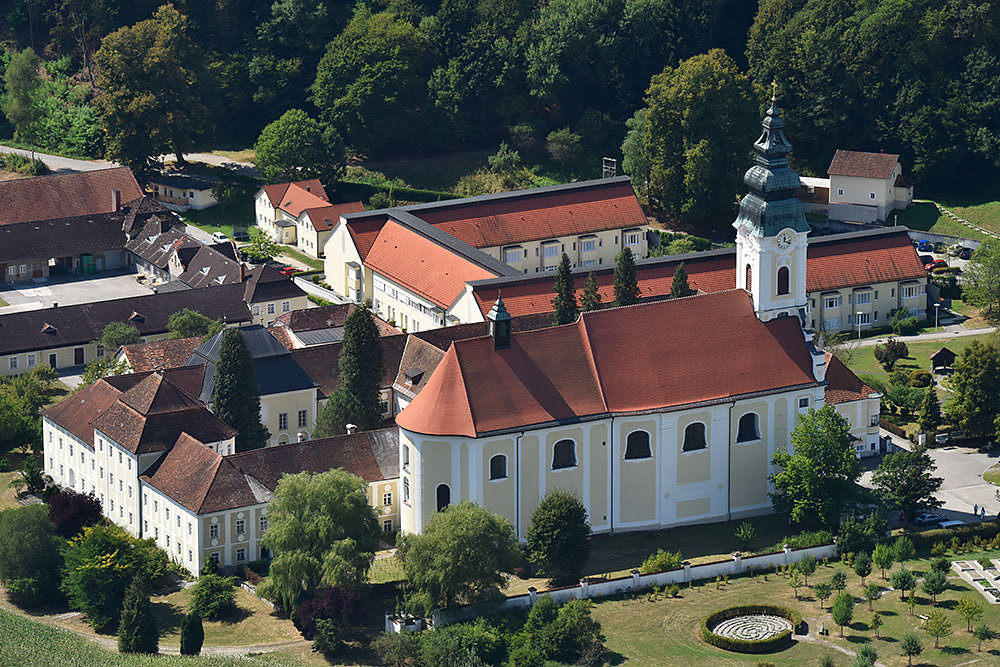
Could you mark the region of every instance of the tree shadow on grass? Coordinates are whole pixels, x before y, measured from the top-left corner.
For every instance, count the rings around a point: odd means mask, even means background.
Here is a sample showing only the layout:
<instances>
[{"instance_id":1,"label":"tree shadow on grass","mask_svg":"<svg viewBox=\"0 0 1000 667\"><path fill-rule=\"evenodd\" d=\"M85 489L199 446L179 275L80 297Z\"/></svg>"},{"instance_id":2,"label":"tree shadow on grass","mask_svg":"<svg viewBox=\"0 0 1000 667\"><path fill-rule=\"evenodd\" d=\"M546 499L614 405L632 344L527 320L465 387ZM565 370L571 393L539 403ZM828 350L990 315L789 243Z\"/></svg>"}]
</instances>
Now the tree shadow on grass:
<instances>
[{"instance_id":1,"label":"tree shadow on grass","mask_svg":"<svg viewBox=\"0 0 1000 667\"><path fill-rule=\"evenodd\" d=\"M614 666L623 664L627 659L621 654L617 652L611 651L607 651L604 655L604 659L606 664Z\"/></svg>"},{"instance_id":2,"label":"tree shadow on grass","mask_svg":"<svg viewBox=\"0 0 1000 667\"><path fill-rule=\"evenodd\" d=\"M184 615L183 610L176 606L166 602L152 602L150 608L156 623L157 630L161 635L174 633L178 631Z\"/></svg>"},{"instance_id":3,"label":"tree shadow on grass","mask_svg":"<svg viewBox=\"0 0 1000 667\"><path fill-rule=\"evenodd\" d=\"M231 625L236 624L248 618L252 615L251 611L237 605L235 605L229 612L219 619L220 622L226 625Z\"/></svg>"},{"instance_id":4,"label":"tree shadow on grass","mask_svg":"<svg viewBox=\"0 0 1000 667\"><path fill-rule=\"evenodd\" d=\"M881 641L887 643L898 643L898 640L890 636L882 635L878 638L878 641Z\"/></svg>"},{"instance_id":5,"label":"tree shadow on grass","mask_svg":"<svg viewBox=\"0 0 1000 667\"><path fill-rule=\"evenodd\" d=\"M847 642L853 644L863 644L871 642L871 637L861 635L848 635L846 638ZM852 625L851 628L855 629Z\"/></svg>"},{"instance_id":6,"label":"tree shadow on grass","mask_svg":"<svg viewBox=\"0 0 1000 667\"><path fill-rule=\"evenodd\" d=\"M944 600L938 602L936 606L943 609L952 610L957 606L958 602L957 600Z\"/></svg>"},{"instance_id":7,"label":"tree shadow on grass","mask_svg":"<svg viewBox=\"0 0 1000 667\"><path fill-rule=\"evenodd\" d=\"M879 614L884 617L894 616L898 616L898 612L891 610L874 610Z\"/></svg>"},{"instance_id":8,"label":"tree shadow on grass","mask_svg":"<svg viewBox=\"0 0 1000 667\"><path fill-rule=\"evenodd\" d=\"M969 649L963 647L947 646L940 647L941 652L947 655L960 655L970 653Z\"/></svg>"}]
</instances>

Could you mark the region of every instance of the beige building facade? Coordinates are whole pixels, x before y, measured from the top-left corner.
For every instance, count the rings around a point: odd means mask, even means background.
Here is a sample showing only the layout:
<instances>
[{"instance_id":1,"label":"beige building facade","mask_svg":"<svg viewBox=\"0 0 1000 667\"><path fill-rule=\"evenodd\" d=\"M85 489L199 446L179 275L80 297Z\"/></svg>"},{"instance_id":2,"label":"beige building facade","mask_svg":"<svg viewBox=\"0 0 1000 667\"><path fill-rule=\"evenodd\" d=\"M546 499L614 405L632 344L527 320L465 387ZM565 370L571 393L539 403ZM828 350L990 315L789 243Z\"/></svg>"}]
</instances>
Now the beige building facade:
<instances>
[{"instance_id":1,"label":"beige building facade","mask_svg":"<svg viewBox=\"0 0 1000 667\"><path fill-rule=\"evenodd\" d=\"M895 281L864 286L825 290L808 294L808 325L815 330L826 332L855 332L890 326L893 312L901 308L906 310L911 317L924 318L926 313L926 277L907 280Z\"/></svg>"}]
</instances>

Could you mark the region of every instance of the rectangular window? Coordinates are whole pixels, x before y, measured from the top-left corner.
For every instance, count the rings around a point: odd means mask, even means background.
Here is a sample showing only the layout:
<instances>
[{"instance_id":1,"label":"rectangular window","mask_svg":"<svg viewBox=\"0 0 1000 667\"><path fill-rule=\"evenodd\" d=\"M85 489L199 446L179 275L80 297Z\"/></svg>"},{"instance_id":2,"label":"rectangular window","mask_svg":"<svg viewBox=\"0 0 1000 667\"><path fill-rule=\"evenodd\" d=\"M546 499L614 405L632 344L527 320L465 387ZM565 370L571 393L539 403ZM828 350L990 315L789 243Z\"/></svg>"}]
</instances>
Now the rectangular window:
<instances>
[{"instance_id":1,"label":"rectangular window","mask_svg":"<svg viewBox=\"0 0 1000 667\"><path fill-rule=\"evenodd\" d=\"M114 480L114 474L109 472L109 483L113 488Z\"/></svg>"},{"instance_id":2,"label":"rectangular window","mask_svg":"<svg viewBox=\"0 0 1000 667\"><path fill-rule=\"evenodd\" d=\"M387 492L383 494L383 504L384 506L388 506L392 505L392 494L391 492Z\"/></svg>"},{"instance_id":3,"label":"rectangular window","mask_svg":"<svg viewBox=\"0 0 1000 667\"><path fill-rule=\"evenodd\" d=\"M869 426L879 426L880 416L878 412L870 413Z\"/></svg>"},{"instance_id":4,"label":"rectangular window","mask_svg":"<svg viewBox=\"0 0 1000 667\"><path fill-rule=\"evenodd\" d=\"M192 550L189 549L188 552L188 560L189 562L193 561L193 554Z\"/></svg>"},{"instance_id":5,"label":"rectangular window","mask_svg":"<svg viewBox=\"0 0 1000 667\"><path fill-rule=\"evenodd\" d=\"M170 546L171 542L171 538L169 534L165 536L166 546L168 549Z\"/></svg>"},{"instance_id":6,"label":"rectangular window","mask_svg":"<svg viewBox=\"0 0 1000 667\"><path fill-rule=\"evenodd\" d=\"M27 367L31 368L36 365L36 353L31 353L27 355Z\"/></svg>"},{"instance_id":7,"label":"rectangular window","mask_svg":"<svg viewBox=\"0 0 1000 667\"><path fill-rule=\"evenodd\" d=\"M273 303L268 303L266 307L266 310L267 314L274 314L275 312L275 304Z\"/></svg>"},{"instance_id":8,"label":"rectangular window","mask_svg":"<svg viewBox=\"0 0 1000 667\"><path fill-rule=\"evenodd\" d=\"M256 304L252 306L252 313L255 317L260 315L260 306Z\"/></svg>"},{"instance_id":9,"label":"rectangular window","mask_svg":"<svg viewBox=\"0 0 1000 667\"><path fill-rule=\"evenodd\" d=\"M169 520L170 515L170 511L169 507L166 507L165 510L165 518L168 522Z\"/></svg>"},{"instance_id":10,"label":"rectangular window","mask_svg":"<svg viewBox=\"0 0 1000 667\"><path fill-rule=\"evenodd\" d=\"M630 246L640 245L641 233L638 231L631 231L624 234L625 245Z\"/></svg>"},{"instance_id":11,"label":"rectangular window","mask_svg":"<svg viewBox=\"0 0 1000 667\"><path fill-rule=\"evenodd\" d=\"M245 520L237 520L235 523L235 530L236 534L245 534Z\"/></svg>"},{"instance_id":12,"label":"rectangular window","mask_svg":"<svg viewBox=\"0 0 1000 667\"><path fill-rule=\"evenodd\" d=\"M282 304L282 313L286 313L290 311L290 301L283 301Z\"/></svg>"},{"instance_id":13,"label":"rectangular window","mask_svg":"<svg viewBox=\"0 0 1000 667\"><path fill-rule=\"evenodd\" d=\"M855 324L861 326L866 326L871 324L871 313L858 313Z\"/></svg>"},{"instance_id":14,"label":"rectangular window","mask_svg":"<svg viewBox=\"0 0 1000 667\"><path fill-rule=\"evenodd\" d=\"M288 427L288 413L280 413L279 415L278 424L279 430L286 430Z\"/></svg>"},{"instance_id":15,"label":"rectangular window","mask_svg":"<svg viewBox=\"0 0 1000 667\"><path fill-rule=\"evenodd\" d=\"M837 192L838 196L842 196L844 195L844 191L842 188L838 188Z\"/></svg>"},{"instance_id":16,"label":"rectangular window","mask_svg":"<svg viewBox=\"0 0 1000 667\"><path fill-rule=\"evenodd\" d=\"M306 427L307 423L307 410L299 410L297 417L297 423L300 428Z\"/></svg>"},{"instance_id":17,"label":"rectangular window","mask_svg":"<svg viewBox=\"0 0 1000 667\"><path fill-rule=\"evenodd\" d=\"M840 329L842 324L842 317L837 317L833 318L824 318L824 329L828 331L835 331Z\"/></svg>"},{"instance_id":18,"label":"rectangular window","mask_svg":"<svg viewBox=\"0 0 1000 667\"><path fill-rule=\"evenodd\" d=\"M874 192L870 192L870 198L871 200L875 200L876 198L876 193Z\"/></svg>"},{"instance_id":19,"label":"rectangular window","mask_svg":"<svg viewBox=\"0 0 1000 667\"><path fill-rule=\"evenodd\" d=\"M103 345L102 344L98 344L96 348L96 356L99 357L103 357L105 354L105 349Z\"/></svg>"},{"instance_id":20,"label":"rectangular window","mask_svg":"<svg viewBox=\"0 0 1000 667\"><path fill-rule=\"evenodd\" d=\"M219 535L219 529L218 525L210 525L209 530L209 535L210 539L218 539Z\"/></svg>"},{"instance_id":21,"label":"rectangular window","mask_svg":"<svg viewBox=\"0 0 1000 667\"><path fill-rule=\"evenodd\" d=\"M127 494L130 499L132 496L132 487L130 484L127 489Z\"/></svg>"},{"instance_id":22,"label":"rectangular window","mask_svg":"<svg viewBox=\"0 0 1000 667\"><path fill-rule=\"evenodd\" d=\"M114 512L115 506L115 504L114 499L111 499L110 502L110 508L111 512Z\"/></svg>"},{"instance_id":23,"label":"rectangular window","mask_svg":"<svg viewBox=\"0 0 1000 667\"><path fill-rule=\"evenodd\" d=\"M806 409L809 407L810 399L807 397L803 397L799 399L799 409Z\"/></svg>"},{"instance_id":24,"label":"rectangular window","mask_svg":"<svg viewBox=\"0 0 1000 667\"><path fill-rule=\"evenodd\" d=\"M181 517L179 513L176 516L176 527L179 528L181 527Z\"/></svg>"},{"instance_id":25,"label":"rectangular window","mask_svg":"<svg viewBox=\"0 0 1000 667\"><path fill-rule=\"evenodd\" d=\"M383 532L390 533L393 529L393 523L391 519L385 519L382 523Z\"/></svg>"},{"instance_id":26,"label":"rectangular window","mask_svg":"<svg viewBox=\"0 0 1000 667\"><path fill-rule=\"evenodd\" d=\"M148 533L148 521L144 521L143 529L143 533L146 534Z\"/></svg>"},{"instance_id":27,"label":"rectangular window","mask_svg":"<svg viewBox=\"0 0 1000 667\"><path fill-rule=\"evenodd\" d=\"M192 534L192 524L193 523L189 522L187 524L187 534L190 535Z\"/></svg>"},{"instance_id":28,"label":"rectangular window","mask_svg":"<svg viewBox=\"0 0 1000 667\"><path fill-rule=\"evenodd\" d=\"M154 506L153 504L154 513L158 513L158 500L155 500L154 498Z\"/></svg>"},{"instance_id":29,"label":"rectangular window","mask_svg":"<svg viewBox=\"0 0 1000 667\"><path fill-rule=\"evenodd\" d=\"M403 445L402 452L402 465L404 469L408 469L410 462L410 454L409 449L407 445Z\"/></svg>"},{"instance_id":30,"label":"rectangular window","mask_svg":"<svg viewBox=\"0 0 1000 667\"><path fill-rule=\"evenodd\" d=\"M550 243L542 246L542 255L544 259L556 258L559 254L559 243Z\"/></svg>"},{"instance_id":31,"label":"rectangular window","mask_svg":"<svg viewBox=\"0 0 1000 667\"><path fill-rule=\"evenodd\" d=\"M268 521L267 517L263 515L259 517L259 532L262 533L267 530L268 526Z\"/></svg>"},{"instance_id":32,"label":"rectangular window","mask_svg":"<svg viewBox=\"0 0 1000 667\"><path fill-rule=\"evenodd\" d=\"M855 293L855 305L866 305L871 303L872 292L868 291L864 291Z\"/></svg>"},{"instance_id":33,"label":"rectangular window","mask_svg":"<svg viewBox=\"0 0 1000 667\"><path fill-rule=\"evenodd\" d=\"M923 286L918 284L919 285L910 285L902 287L902 298L906 299L913 298L919 296L923 293Z\"/></svg>"},{"instance_id":34,"label":"rectangular window","mask_svg":"<svg viewBox=\"0 0 1000 667\"><path fill-rule=\"evenodd\" d=\"M410 487L408 478L404 478L403 483L403 503L409 503L410 499Z\"/></svg>"},{"instance_id":35,"label":"rectangular window","mask_svg":"<svg viewBox=\"0 0 1000 667\"><path fill-rule=\"evenodd\" d=\"M210 554L210 560L214 561L217 565L220 561L220 553L218 552L214 552Z\"/></svg>"},{"instance_id":36,"label":"rectangular window","mask_svg":"<svg viewBox=\"0 0 1000 667\"><path fill-rule=\"evenodd\" d=\"M593 259L588 259L586 260L582 260L581 262L581 266L584 267L588 267L597 265L597 261Z\"/></svg>"},{"instance_id":37,"label":"rectangular window","mask_svg":"<svg viewBox=\"0 0 1000 667\"><path fill-rule=\"evenodd\" d=\"M824 309L835 309L841 307L842 299L840 295L833 295L824 297Z\"/></svg>"},{"instance_id":38,"label":"rectangular window","mask_svg":"<svg viewBox=\"0 0 1000 667\"><path fill-rule=\"evenodd\" d=\"M10 370L14 370L18 368L18 358L13 356L9 358L9 368Z\"/></svg>"},{"instance_id":39,"label":"rectangular window","mask_svg":"<svg viewBox=\"0 0 1000 667\"><path fill-rule=\"evenodd\" d=\"M246 548L237 548L236 551L236 561L246 561Z\"/></svg>"},{"instance_id":40,"label":"rectangular window","mask_svg":"<svg viewBox=\"0 0 1000 667\"><path fill-rule=\"evenodd\" d=\"M505 263L513 263L520 262L524 256L523 249L519 246L513 246L515 247L503 248L503 259Z\"/></svg>"},{"instance_id":41,"label":"rectangular window","mask_svg":"<svg viewBox=\"0 0 1000 667\"><path fill-rule=\"evenodd\" d=\"M99 479L104 479L104 474L103 467L102 465L99 469Z\"/></svg>"},{"instance_id":42,"label":"rectangular window","mask_svg":"<svg viewBox=\"0 0 1000 667\"><path fill-rule=\"evenodd\" d=\"M890 298L895 298L895 288L891 288Z\"/></svg>"},{"instance_id":43,"label":"rectangular window","mask_svg":"<svg viewBox=\"0 0 1000 667\"><path fill-rule=\"evenodd\" d=\"M596 251L597 247L597 242L596 238L589 238L580 240L580 252L592 252Z\"/></svg>"}]
</instances>

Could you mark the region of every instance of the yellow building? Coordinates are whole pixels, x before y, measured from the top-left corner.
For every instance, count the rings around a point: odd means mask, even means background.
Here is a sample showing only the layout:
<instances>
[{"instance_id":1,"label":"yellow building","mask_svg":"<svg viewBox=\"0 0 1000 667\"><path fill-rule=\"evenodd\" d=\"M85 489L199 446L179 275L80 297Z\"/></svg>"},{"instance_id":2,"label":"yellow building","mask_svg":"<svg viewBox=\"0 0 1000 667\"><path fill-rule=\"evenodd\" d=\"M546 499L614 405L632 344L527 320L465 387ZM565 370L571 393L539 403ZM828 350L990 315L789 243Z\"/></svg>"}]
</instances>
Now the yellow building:
<instances>
[{"instance_id":1,"label":"yellow building","mask_svg":"<svg viewBox=\"0 0 1000 667\"><path fill-rule=\"evenodd\" d=\"M329 199L320 181L316 179L310 179L294 182L286 182L264 186L254 196L255 224L264 231L277 243L295 245L297 241L297 225L299 217L305 209L329 206Z\"/></svg>"},{"instance_id":2,"label":"yellow building","mask_svg":"<svg viewBox=\"0 0 1000 667\"><path fill-rule=\"evenodd\" d=\"M250 309L253 323L269 327L281 315L309 307L308 295L288 277L265 264L244 273L244 300Z\"/></svg>"}]
</instances>

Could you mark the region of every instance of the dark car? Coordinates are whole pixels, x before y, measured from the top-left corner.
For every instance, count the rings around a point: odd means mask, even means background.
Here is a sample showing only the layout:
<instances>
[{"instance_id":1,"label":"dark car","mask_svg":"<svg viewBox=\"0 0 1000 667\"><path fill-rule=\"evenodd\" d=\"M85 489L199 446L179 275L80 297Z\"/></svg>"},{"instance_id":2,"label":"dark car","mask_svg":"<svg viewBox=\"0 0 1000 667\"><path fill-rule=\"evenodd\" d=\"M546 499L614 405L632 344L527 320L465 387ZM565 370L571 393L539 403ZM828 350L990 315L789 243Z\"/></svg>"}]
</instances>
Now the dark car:
<instances>
[{"instance_id":1,"label":"dark car","mask_svg":"<svg viewBox=\"0 0 1000 667\"><path fill-rule=\"evenodd\" d=\"M915 518L915 522L917 526L923 526L936 525L943 521L948 521L947 517L931 512L925 512L917 515Z\"/></svg>"},{"instance_id":2,"label":"dark car","mask_svg":"<svg viewBox=\"0 0 1000 667\"><path fill-rule=\"evenodd\" d=\"M972 255L972 249L967 247L963 247L959 252L958 257L964 260L969 260Z\"/></svg>"},{"instance_id":3,"label":"dark car","mask_svg":"<svg viewBox=\"0 0 1000 667\"><path fill-rule=\"evenodd\" d=\"M930 263L933 263L935 258L931 255L919 255L918 258L922 265L926 265Z\"/></svg>"},{"instance_id":4,"label":"dark car","mask_svg":"<svg viewBox=\"0 0 1000 667\"><path fill-rule=\"evenodd\" d=\"M917 247L918 251L923 252L933 252L935 248L931 242L927 240L918 240Z\"/></svg>"}]
</instances>

